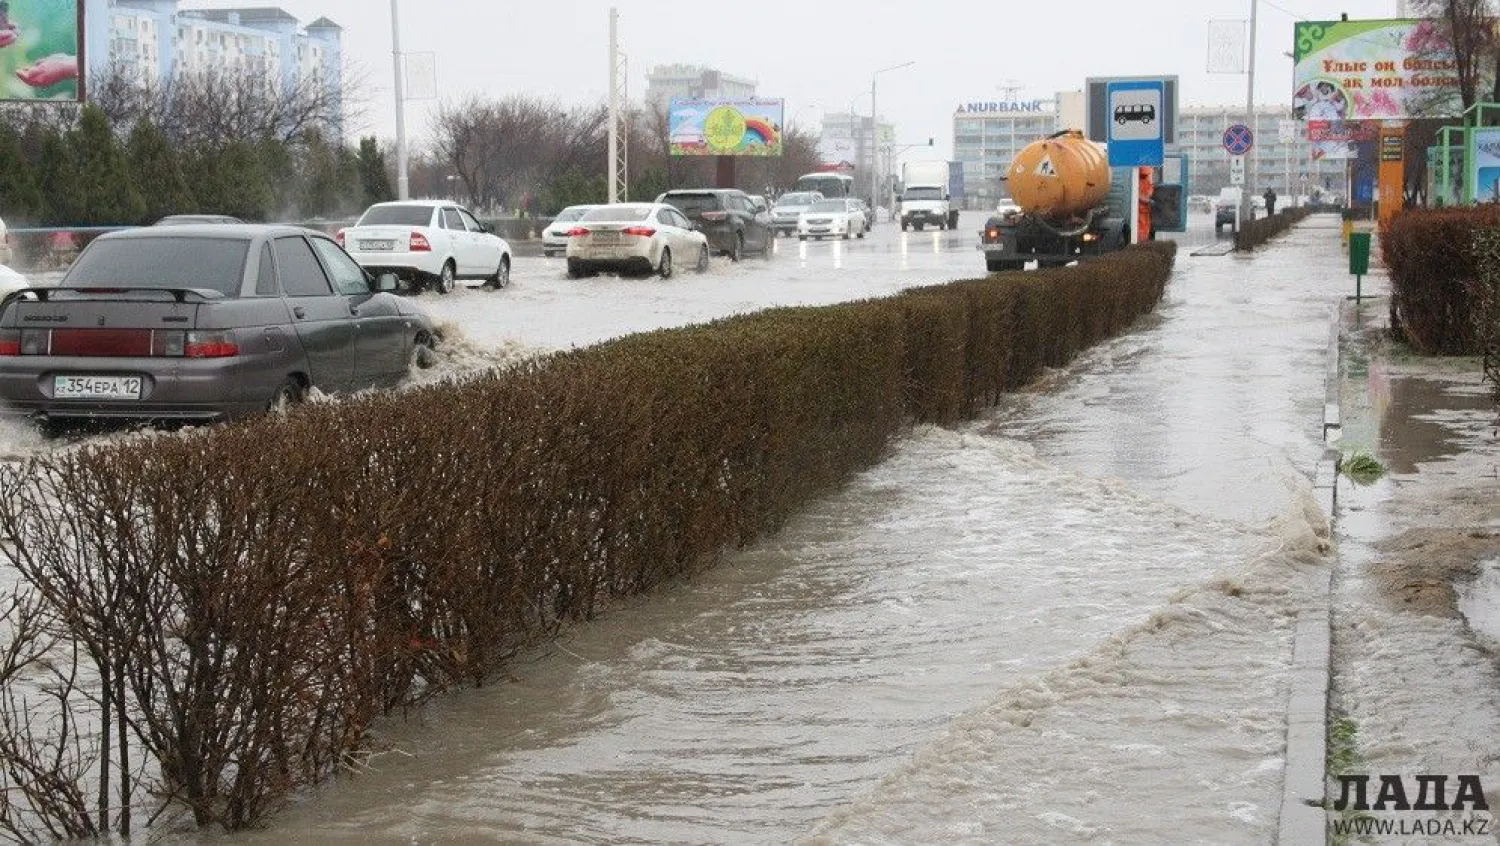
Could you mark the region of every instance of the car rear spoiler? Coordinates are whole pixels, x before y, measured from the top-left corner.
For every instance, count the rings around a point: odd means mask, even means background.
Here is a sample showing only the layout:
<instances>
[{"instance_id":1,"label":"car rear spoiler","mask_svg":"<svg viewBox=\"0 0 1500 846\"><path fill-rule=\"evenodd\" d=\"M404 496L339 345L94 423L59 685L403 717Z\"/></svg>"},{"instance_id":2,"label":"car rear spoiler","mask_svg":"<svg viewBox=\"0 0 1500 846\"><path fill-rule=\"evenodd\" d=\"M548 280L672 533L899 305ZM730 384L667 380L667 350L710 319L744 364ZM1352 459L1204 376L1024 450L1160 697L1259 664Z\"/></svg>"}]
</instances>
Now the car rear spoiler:
<instances>
[{"instance_id":1,"label":"car rear spoiler","mask_svg":"<svg viewBox=\"0 0 1500 846\"><path fill-rule=\"evenodd\" d=\"M32 295L36 301L48 302L53 294L60 292L68 292L86 294L138 294L143 293L168 294L179 304L187 302L190 297L196 302L201 302L225 299L225 295L218 290L206 288L162 288L140 287L65 287L27 288L14 291L6 296L6 300Z\"/></svg>"}]
</instances>

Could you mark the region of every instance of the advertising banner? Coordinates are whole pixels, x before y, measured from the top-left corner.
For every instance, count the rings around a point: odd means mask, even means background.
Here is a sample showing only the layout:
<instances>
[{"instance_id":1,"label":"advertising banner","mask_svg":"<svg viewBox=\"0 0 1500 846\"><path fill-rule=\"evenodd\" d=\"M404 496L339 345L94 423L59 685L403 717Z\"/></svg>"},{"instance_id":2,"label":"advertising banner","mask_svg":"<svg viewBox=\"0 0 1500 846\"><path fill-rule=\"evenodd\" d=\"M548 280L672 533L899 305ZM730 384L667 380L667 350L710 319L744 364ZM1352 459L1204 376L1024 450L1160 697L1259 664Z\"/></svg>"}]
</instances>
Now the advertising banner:
<instances>
[{"instance_id":1,"label":"advertising banner","mask_svg":"<svg viewBox=\"0 0 1500 846\"><path fill-rule=\"evenodd\" d=\"M783 101L779 99L683 99L675 98L670 101L668 116L670 151L674 155L778 156L782 154Z\"/></svg>"},{"instance_id":2,"label":"advertising banner","mask_svg":"<svg viewBox=\"0 0 1500 846\"><path fill-rule=\"evenodd\" d=\"M1377 188L1379 221L1383 226L1404 207L1405 173L1404 162L1405 140L1405 125L1383 126L1379 130Z\"/></svg>"},{"instance_id":3,"label":"advertising banner","mask_svg":"<svg viewBox=\"0 0 1500 846\"><path fill-rule=\"evenodd\" d=\"M1500 128L1474 128L1469 130L1469 153L1467 157L1468 177L1467 202L1500 202Z\"/></svg>"},{"instance_id":4,"label":"advertising banner","mask_svg":"<svg viewBox=\"0 0 1500 846\"><path fill-rule=\"evenodd\" d=\"M1397 119L1458 116L1462 111L1456 58L1438 23L1430 20L1382 20L1303 22L1294 23L1295 60L1293 105L1295 116L1308 120L1344 120Z\"/></svg>"},{"instance_id":5,"label":"advertising banner","mask_svg":"<svg viewBox=\"0 0 1500 846\"><path fill-rule=\"evenodd\" d=\"M1346 160L1355 157L1354 144L1361 142L1371 141L1376 138L1379 130L1379 124L1374 122L1333 120L1309 120L1306 125L1308 139L1312 146L1311 157L1315 160Z\"/></svg>"},{"instance_id":6,"label":"advertising banner","mask_svg":"<svg viewBox=\"0 0 1500 846\"><path fill-rule=\"evenodd\" d=\"M82 96L81 72L83 55L83 0L0 0L0 101L80 100Z\"/></svg>"}]
</instances>

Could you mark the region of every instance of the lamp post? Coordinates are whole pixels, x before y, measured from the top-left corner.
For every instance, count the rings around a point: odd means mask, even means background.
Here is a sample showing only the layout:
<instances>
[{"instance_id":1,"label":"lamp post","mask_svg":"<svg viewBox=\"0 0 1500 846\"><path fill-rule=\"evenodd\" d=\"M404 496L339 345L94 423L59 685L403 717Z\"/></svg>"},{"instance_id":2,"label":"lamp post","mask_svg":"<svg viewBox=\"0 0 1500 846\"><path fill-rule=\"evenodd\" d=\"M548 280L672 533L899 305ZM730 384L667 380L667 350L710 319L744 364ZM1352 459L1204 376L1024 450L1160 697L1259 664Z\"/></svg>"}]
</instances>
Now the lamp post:
<instances>
[{"instance_id":1,"label":"lamp post","mask_svg":"<svg viewBox=\"0 0 1500 846\"><path fill-rule=\"evenodd\" d=\"M1257 12L1258 6L1257 0L1250 0L1249 47L1248 58L1246 124L1253 134L1256 128L1254 90L1256 51ZM1255 188L1255 150L1246 151L1245 181L1242 192L1240 221L1242 227L1251 221Z\"/></svg>"},{"instance_id":2,"label":"lamp post","mask_svg":"<svg viewBox=\"0 0 1500 846\"><path fill-rule=\"evenodd\" d=\"M396 131L397 173L397 188L398 200L409 200L409 161L405 126L404 105L405 93L404 89L403 68L398 17L398 0L391 0L391 13L394 77L394 88Z\"/></svg>"},{"instance_id":3,"label":"lamp post","mask_svg":"<svg viewBox=\"0 0 1500 846\"><path fill-rule=\"evenodd\" d=\"M878 112L876 104L876 78L882 73L907 67L916 64L914 60L876 70L872 73L871 92L871 157L870 198L872 213L878 204L878 191L877 184L879 170L878 165Z\"/></svg>"}]
</instances>

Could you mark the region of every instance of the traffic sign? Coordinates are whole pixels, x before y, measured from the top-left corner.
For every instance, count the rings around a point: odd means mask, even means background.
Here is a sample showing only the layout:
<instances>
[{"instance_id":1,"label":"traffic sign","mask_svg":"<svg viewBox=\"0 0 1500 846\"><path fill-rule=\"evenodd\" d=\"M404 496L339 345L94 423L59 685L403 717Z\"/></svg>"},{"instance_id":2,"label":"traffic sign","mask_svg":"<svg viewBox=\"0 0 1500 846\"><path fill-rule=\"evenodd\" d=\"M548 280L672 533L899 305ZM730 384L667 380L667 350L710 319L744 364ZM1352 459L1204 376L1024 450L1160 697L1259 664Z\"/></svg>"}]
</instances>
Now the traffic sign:
<instances>
[{"instance_id":1,"label":"traffic sign","mask_svg":"<svg viewBox=\"0 0 1500 846\"><path fill-rule=\"evenodd\" d=\"M1243 185L1245 181L1245 156L1237 155L1230 158L1230 185Z\"/></svg>"},{"instance_id":2,"label":"traffic sign","mask_svg":"<svg viewBox=\"0 0 1500 846\"><path fill-rule=\"evenodd\" d=\"M1223 146L1233 156L1242 156L1250 151L1254 144L1253 134L1250 128L1243 124L1233 124L1225 132L1223 138Z\"/></svg>"},{"instance_id":3,"label":"traffic sign","mask_svg":"<svg viewBox=\"0 0 1500 846\"><path fill-rule=\"evenodd\" d=\"M1163 163L1164 145L1162 116L1165 99L1163 82L1158 80L1109 81L1106 91L1106 103L1108 159L1111 167L1159 166Z\"/></svg>"}]
</instances>

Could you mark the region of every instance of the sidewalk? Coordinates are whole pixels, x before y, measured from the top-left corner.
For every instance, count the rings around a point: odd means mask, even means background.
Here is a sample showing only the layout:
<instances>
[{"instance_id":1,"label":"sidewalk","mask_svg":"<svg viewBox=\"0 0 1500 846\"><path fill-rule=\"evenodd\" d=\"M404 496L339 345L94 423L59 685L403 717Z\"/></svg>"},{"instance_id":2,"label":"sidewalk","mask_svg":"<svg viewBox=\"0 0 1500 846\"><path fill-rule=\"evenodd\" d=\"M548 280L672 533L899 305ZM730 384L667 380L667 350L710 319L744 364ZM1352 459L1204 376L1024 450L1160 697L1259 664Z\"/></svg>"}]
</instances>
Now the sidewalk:
<instances>
[{"instance_id":1,"label":"sidewalk","mask_svg":"<svg viewBox=\"0 0 1500 846\"><path fill-rule=\"evenodd\" d=\"M1479 775L1491 806L1500 801L1500 573L1500 442L1495 438L1497 409L1482 382L1479 360L1416 358L1387 339L1388 299L1382 296L1342 308L1338 398L1342 414L1341 450L1364 449L1379 458L1389 473L1378 483L1364 488L1340 479L1335 537L1340 552L1333 593L1333 668L1329 720L1336 736L1328 796L1334 802L1340 795L1339 771L1370 776L1372 801L1384 775L1400 775L1408 789L1416 788L1418 774L1446 775L1450 802L1459 775ZM1432 820L1458 823L1459 842L1496 842L1492 817L1484 811L1409 811L1366 812L1365 816L1392 825L1373 842L1434 842L1434 838L1400 834L1401 826ZM1490 821L1487 836L1463 837L1463 820Z\"/></svg>"}]
</instances>

